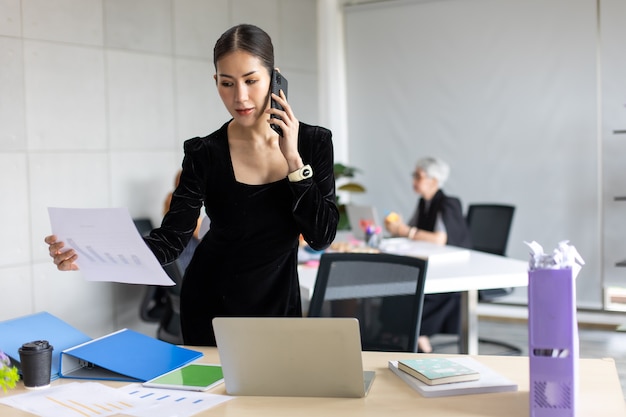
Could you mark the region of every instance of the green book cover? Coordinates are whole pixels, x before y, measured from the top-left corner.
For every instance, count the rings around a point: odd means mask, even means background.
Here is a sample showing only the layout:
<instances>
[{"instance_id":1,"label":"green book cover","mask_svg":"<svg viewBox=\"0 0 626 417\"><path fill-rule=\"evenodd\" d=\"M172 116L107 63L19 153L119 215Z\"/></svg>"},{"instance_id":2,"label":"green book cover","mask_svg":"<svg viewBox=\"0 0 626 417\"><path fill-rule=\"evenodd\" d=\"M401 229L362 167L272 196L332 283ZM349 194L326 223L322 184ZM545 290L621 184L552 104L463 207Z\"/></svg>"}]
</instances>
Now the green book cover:
<instances>
[{"instance_id":1,"label":"green book cover","mask_svg":"<svg viewBox=\"0 0 626 417\"><path fill-rule=\"evenodd\" d=\"M422 359L414 359L398 360L398 367L399 369L428 384L433 385L457 382L471 381L479 379L480 375L477 371L452 360L445 358L426 358Z\"/></svg>"},{"instance_id":2,"label":"green book cover","mask_svg":"<svg viewBox=\"0 0 626 417\"><path fill-rule=\"evenodd\" d=\"M144 383L143 385L147 387L178 389L197 391L205 391L223 382L223 373L220 365L214 364L194 363L196 364L188 364Z\"/></svg>"}]
</instances>

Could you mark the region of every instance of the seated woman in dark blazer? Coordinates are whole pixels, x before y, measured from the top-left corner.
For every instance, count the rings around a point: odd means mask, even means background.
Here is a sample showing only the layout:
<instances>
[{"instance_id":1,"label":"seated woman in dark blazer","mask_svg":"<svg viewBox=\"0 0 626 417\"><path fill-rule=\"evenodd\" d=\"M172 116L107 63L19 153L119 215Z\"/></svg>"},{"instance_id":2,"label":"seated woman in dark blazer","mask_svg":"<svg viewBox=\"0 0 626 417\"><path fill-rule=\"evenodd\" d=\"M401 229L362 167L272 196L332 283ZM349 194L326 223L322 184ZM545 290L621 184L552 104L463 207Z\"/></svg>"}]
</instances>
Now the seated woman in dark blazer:
<instances>
[{"instance_id":1,"label":"seated woman in dark blazer","mask_svg":"<svg viewBox=\"0 0 626 417\"><path fill-rule=\"evenodd\" d=\"M441 189L448 177L450 170L448 164L437 158L428 157L418 160L413 175L413 189L420 197L414 214L408 222L404 223L401 217L397 215L388 216L385 220L385 225L388 231L394 236L425 241L442 245L450 245L471 248L471 241L468 229L463 214L461 203L458 198L447 196ZM441 294L427 294L424 299L424 303L420 335L418 345L421 352L432 352L429 337L439 333L458 333L460 323L460 293L443 293Z\"/></svg>"}]
</instances>

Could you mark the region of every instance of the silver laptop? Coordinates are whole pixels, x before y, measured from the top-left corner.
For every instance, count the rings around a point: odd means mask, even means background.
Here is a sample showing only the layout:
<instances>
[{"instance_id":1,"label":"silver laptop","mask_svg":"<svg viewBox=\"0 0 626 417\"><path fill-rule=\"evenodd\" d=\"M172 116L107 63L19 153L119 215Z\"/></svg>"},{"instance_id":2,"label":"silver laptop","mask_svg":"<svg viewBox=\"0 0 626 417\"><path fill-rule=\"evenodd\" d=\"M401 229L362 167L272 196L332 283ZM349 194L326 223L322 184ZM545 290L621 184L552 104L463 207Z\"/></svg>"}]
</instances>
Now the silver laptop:
<instances>
[{"instance_id":1,"label":"silver laptop","mask_svg":"<svg viewBox=\"0 0 626 417\"><path fill-rule=\"evenodd\" d=\"M227 393L233 395L270 396L333 397L363 397L367 395L375 376L375 371L363 371L362 363L359 324L356 318L267 318L220 317L212 319Z\"/></svg>"},{"instance_id":2,"label":"silver laptop","mask_svg":"<svg viewBox=\"0 0 626 417\"><path fill-rule=\"evenodd\" d=\"M355 238L363 240L365 237L365 233L361 225L361 221L365 221L377 226L382 226L375 207L367 205L346 204L346 212L352 233Z\"/></svg>"}]
</instances>

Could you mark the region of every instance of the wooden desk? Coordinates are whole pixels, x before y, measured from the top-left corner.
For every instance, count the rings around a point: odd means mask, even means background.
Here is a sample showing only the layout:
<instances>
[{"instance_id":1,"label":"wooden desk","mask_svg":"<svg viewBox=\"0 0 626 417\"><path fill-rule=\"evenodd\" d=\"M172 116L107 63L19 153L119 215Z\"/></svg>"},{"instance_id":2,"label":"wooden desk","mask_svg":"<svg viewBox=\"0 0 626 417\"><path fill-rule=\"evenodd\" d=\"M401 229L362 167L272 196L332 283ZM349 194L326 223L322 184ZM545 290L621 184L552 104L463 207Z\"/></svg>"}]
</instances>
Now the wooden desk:
<instances>
[{"instance_id":1,"label":"wooden desk","mask_svg":"<svg viewBox=\"0 0 626 417\"><path fill-rule=\"evenodd\" d=\"M281 397L239 397L201 413L196 416L238 417L253 416L291 417L296 416L323 416L327 417L376 416L392 415L398 417L421 415L443 417L502 417L529 417L529 366L527 357L474 356L479 361L518 383L520 389L516 392L459 396L438 398L423 398L387 369L387 361L399 359L398 353L375 352L363 352L364 370L376 370L376 378L368 396L361 399ZM580 359L580 391L577 417L625 417L626 409L614 361L610 359ZM4 417L24 417L33 415L0 404L0 414ZM206 354L200 361L210 363L219 362L216 348L200 348ZM221 385L208 392L225 395L225 387ZM399 354L403 357L423 357L425 354ZM25 392L21 386L8 394ZM122 382L106 382L113 386L124 386ZM72 380L58 380L52 384L76 381Z\"/></svg>"},{"instance_id":2,"label":"wooden desk","mask_svg":"<svg viewBox=\"0 0 626 417\"><path fill-rule=\"evenodd\" d=\"M478 290L485 289L528 286L528 262L471 250L468 260L462 260L429 262L425 287L425 294L452 292L462 292L462 316L460 349L461 353L478 354L478 319L477 314ZM299 268L300 284L303 307L307 306L314 289L317 272L317 267L300 265Z\"/></svg>"}]
</instances>

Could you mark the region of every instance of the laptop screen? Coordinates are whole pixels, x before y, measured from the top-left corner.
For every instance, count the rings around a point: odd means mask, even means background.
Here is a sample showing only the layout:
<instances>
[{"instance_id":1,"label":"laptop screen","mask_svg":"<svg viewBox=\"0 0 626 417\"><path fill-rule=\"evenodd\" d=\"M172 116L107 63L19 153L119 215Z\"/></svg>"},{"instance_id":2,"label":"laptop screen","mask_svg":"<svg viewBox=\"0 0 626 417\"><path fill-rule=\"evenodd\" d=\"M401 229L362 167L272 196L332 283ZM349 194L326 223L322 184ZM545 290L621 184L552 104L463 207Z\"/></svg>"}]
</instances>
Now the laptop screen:
<instances>
[{"instance_id":1,"label":"laptop screen","mask_svg":"<svg viewBox=\"0 0 626 417\"><path fill-rule=\"evenodd\" d=\"M346 212L352 233L354 237L361 240L365 239L365 234L363 224L366 224L376 226L382 226L380 222L376 208L369 205L364 205L346 204Z\"/></svg>"},{"instance_id":2,"label":"laptop screen","mask_svg":"<svg viewBox=\"0 0 626 417\"><path fill-rule=\"evenodd\" d=\"M360 335L358 321L352 318L269 318L217 317L213 322L227 392L232 395L326 397L362 397L366 395L374 376L372 371L364 374L362 364Z\"/></svg>"}]
</instances>

